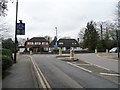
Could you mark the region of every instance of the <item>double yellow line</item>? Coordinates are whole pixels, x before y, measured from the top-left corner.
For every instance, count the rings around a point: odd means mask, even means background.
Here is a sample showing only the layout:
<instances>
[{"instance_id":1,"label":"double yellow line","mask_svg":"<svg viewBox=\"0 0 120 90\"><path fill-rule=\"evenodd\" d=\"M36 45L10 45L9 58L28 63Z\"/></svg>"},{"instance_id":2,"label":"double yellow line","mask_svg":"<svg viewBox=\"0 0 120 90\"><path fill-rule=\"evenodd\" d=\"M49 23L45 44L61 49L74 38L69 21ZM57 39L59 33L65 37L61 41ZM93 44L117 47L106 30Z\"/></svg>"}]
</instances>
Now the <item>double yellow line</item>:
<instances>
[{"instance_id":1,"label":"double yellow line","mask_svg":"<svg viewBox=\"0 0 120 90\"><path fill-rule=\"evenodd\" d=\"M30 56L29 56L31 60L34 71L37 79L38 84L38 88L42 88L46 90L52 90L52 89L49 84L47 80L46 79L38 66L35 61L36 60L32 60L34 59Z\"/></svg>"}]
</instances>

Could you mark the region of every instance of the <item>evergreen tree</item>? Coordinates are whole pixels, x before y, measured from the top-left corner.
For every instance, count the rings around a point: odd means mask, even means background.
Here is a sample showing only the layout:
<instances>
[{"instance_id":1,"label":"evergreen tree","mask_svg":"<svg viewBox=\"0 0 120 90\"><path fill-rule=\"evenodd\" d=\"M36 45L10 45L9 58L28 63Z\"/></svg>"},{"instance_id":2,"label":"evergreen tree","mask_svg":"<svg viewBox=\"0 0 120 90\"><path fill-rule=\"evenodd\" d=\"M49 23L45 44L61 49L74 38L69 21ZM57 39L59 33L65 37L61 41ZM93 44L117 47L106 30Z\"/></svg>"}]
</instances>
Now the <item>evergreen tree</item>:
<instances>
[{"instance_id":1,"label":"evergreen tree","mask_svg":"<svg viewBox=\"0 0 120 90\"><path fill-rule=\"evenodd\" d=\"M89 22L88 21L86 28L85 29L85 33L83 38L84 48L87 48L91 51L95 50L96 46L97 48L97 44L99 37L98 32L96 30L95 25L93 21Z\"/></svg>"}]
</instances>

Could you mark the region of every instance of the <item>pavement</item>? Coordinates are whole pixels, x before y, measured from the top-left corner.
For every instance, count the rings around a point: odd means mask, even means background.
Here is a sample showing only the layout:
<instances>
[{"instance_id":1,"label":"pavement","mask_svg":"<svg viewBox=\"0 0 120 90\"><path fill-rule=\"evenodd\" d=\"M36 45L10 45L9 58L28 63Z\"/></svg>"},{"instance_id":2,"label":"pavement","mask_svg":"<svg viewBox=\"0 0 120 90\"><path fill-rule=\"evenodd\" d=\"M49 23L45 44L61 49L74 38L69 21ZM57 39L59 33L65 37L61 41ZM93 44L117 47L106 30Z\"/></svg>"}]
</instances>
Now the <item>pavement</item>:
<instances>
[{"instance_id":1,"label":"pavement","mask_svg":"<svg viewBox=\"0 0 120 90\"><path fill-rule=\"evenodd\" d=\"M7 71L7 75L2 81L2 86L3 90L5 88L37 88L37 85L33 70L32 69L32 65L29 57L27 56L21 55L17 55L17 62L16 64L12 64L14 65Z\"/></svg>"},{"instance_id":2,"label":"pavement","mask_svg":"<svg viewBox=\"0 0 120 90\"><path fill-rule=\"evenodd\" d=\"M89 53L87 54L76 54L75 57L79 59L88 63L89 63L100 66L103 68L104 68L114 71L118 73L119 72L118 67L120 65L118 65L120 62L117 60L106 58L98 55L98 54L93 53Z\"/></svg>"},{"instance_id":3,"label":"pavement","mask_svg":"<svg viewBox=\"0 0 120 90\"><path fill-rule=\"evenodd\" d=\"M120 58L118 59L118 53L98 53L97 55L102 57L110 59L115 60L120 60Z\"/></svg>"}]
</instances>

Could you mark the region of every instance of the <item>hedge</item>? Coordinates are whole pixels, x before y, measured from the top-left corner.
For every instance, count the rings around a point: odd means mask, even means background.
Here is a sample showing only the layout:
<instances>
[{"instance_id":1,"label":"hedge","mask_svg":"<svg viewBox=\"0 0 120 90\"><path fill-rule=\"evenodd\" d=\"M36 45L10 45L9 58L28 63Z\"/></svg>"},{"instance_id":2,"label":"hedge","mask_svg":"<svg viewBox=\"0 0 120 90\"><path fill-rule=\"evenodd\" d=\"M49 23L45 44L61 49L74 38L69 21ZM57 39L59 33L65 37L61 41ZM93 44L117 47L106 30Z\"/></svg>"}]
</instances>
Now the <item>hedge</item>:
<instances>
[{"instance_id":1,"label":"hedge","mask_svg":"<svg viewBox=\"0 0 120 90\"><path fill-rule=\"evenodd\" d=\"M2 49L2 72L5 72L11 65L12 67L13 62L13 58L11 50L3 48Z\"/></svg>"},{"instance_id":2,"label":"hedge","mask_svg":"<svg viewBox=\"0 0 120 90\"><path fill-rule=\"evenodd\" d=\"M8 56L4 55L2 55L2 70L3 72L11 66L12 66L13 62L12 58Z\"/></svg>"},{"instance_id":3,"label":"hedge","mask_svg":"<svg viewBox=\"0 0 120 90\"><path fill-rule=\"evenodd\" d=\"M2 48L2 55L4 55L9 56L13 61L12 51L8 49Z\"/></svg>"}]
</instances>

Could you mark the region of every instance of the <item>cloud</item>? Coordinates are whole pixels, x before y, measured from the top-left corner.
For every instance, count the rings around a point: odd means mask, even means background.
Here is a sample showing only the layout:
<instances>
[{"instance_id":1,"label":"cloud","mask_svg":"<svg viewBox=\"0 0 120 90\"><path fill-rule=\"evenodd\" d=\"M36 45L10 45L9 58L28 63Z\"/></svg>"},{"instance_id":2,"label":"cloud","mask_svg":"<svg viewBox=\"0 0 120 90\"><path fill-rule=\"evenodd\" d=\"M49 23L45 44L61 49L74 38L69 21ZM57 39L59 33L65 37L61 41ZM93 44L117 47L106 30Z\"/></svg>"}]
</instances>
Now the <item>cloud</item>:
<instances>
[{"instance_id":1,"label":"cloud","mask_svg":"<svg viewBox=\"0 0 120 90\"><path fill-rule=\"evenodd\" d=\"M27 36L25 37L31 36L29 37L40 35L46 36L44 35L49 35L53 37L55 36L55 27L58 27L59 36L65 35L73 37L77 37L77 33L79 33L80 28L81 28L85 27L87 22L91 20L97 21L108 20L112 18L114 11L115 6L116 8L116 2L119 0L19 0L19 6L18 19L22 19L26 24L26 35L23 37ZM15 3L8 8L12 8L11 9L9 13L9 19L12 18L10 22L12 22L12 24L14 24L15 16Z\"/></svg>"}]
</instances>

